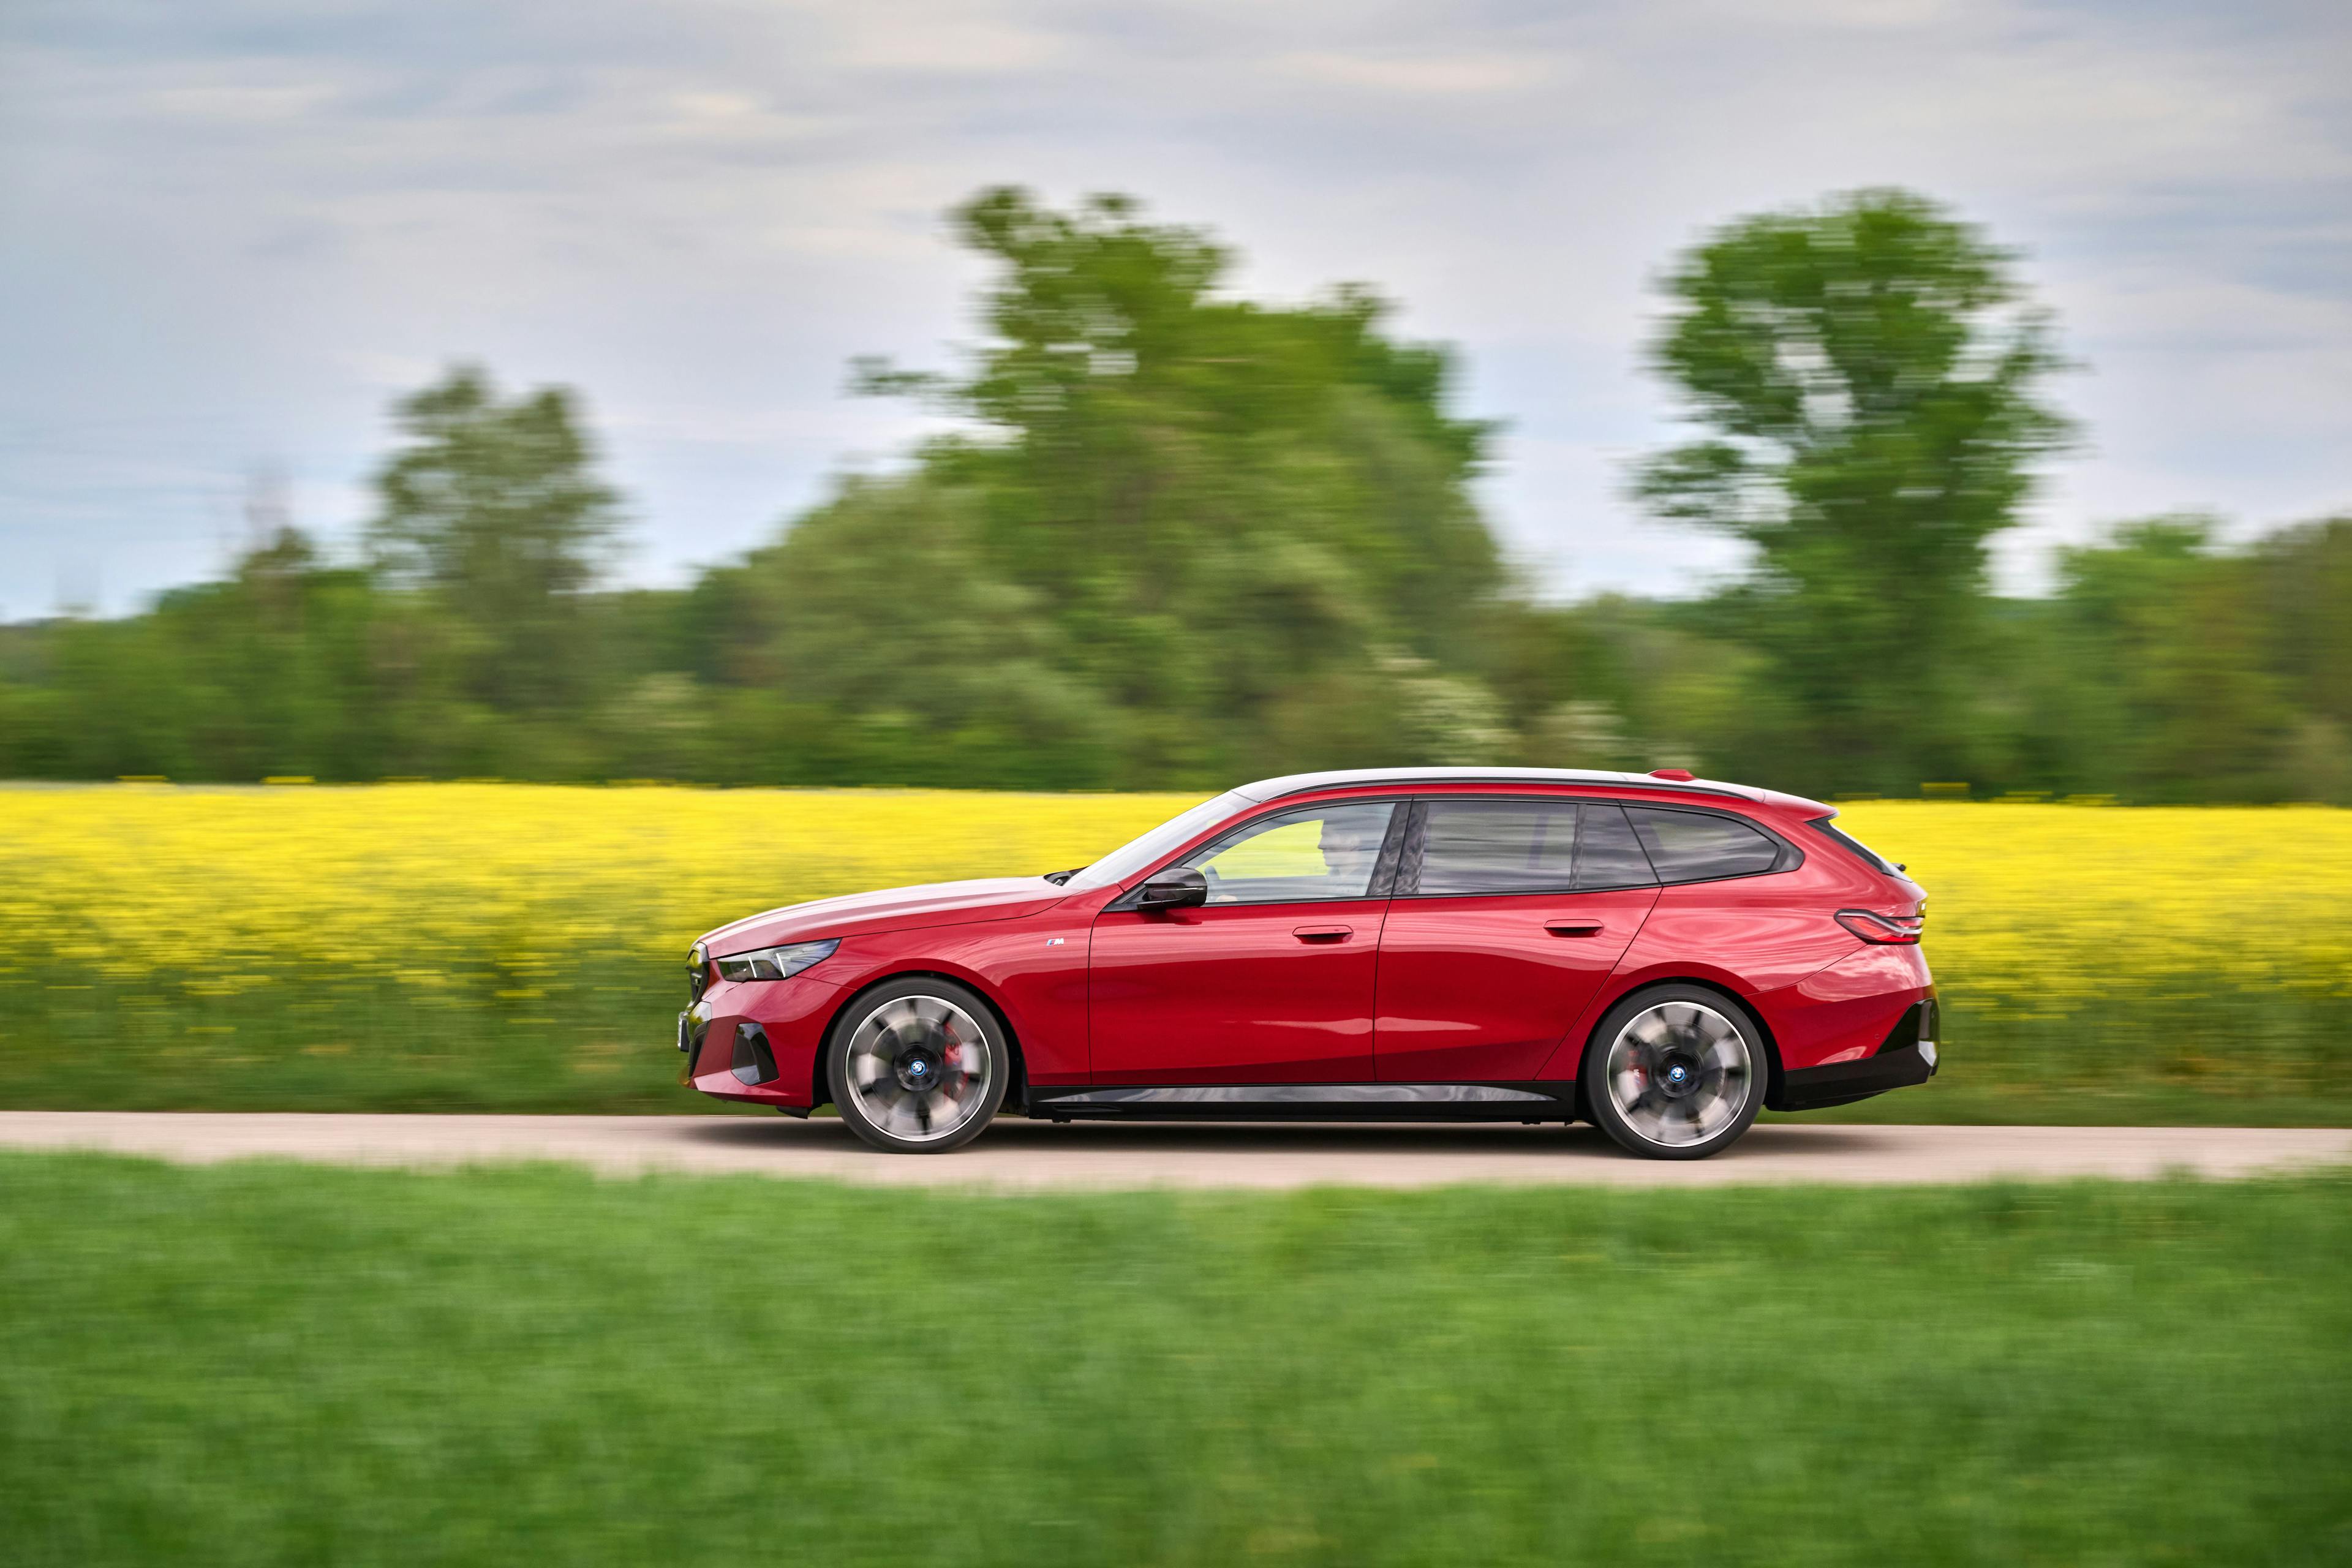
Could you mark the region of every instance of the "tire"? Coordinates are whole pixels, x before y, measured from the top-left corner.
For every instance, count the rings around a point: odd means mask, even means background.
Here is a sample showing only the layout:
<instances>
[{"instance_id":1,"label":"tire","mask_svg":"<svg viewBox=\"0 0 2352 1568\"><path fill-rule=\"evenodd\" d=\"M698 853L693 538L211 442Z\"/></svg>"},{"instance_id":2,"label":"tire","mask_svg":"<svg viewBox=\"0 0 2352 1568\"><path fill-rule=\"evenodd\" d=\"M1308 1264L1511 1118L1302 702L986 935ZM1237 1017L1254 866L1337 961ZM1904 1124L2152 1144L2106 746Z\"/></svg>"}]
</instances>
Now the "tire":
<instances>
[{"instance_id":1,"label":"tire","mask_svg":"<svg viewBox=\"0 0 2352 1568\"><path fill-rule=\"evenodd\" d=\"M1762 1108L1769 1067L1761 1029L1748 1010L1718 993L1700 986L1670 984L1645 989L1621 1001L1593 1031L1577 1079L1594 1122L1627 1151L1651 1159L1699 1160L1720 1152L1744 1135Z\"/></svg>"},{"instance_id":2,"label":"tire","mask_svg":"<svg viewBox=\"0 0 2352 1568\"><path fill-rule=\"evenodd\" d=\"M835 1021L827 1042L827 1081L842 1120L866 1142L882 1151L904 1153L943 1153L963 1146L981 1134L1003 1103L1013 1068L1009 1045L992 1008L971 989L944 979L911 976L885 983L857 996Z\"/></svg>"}]
</instances>

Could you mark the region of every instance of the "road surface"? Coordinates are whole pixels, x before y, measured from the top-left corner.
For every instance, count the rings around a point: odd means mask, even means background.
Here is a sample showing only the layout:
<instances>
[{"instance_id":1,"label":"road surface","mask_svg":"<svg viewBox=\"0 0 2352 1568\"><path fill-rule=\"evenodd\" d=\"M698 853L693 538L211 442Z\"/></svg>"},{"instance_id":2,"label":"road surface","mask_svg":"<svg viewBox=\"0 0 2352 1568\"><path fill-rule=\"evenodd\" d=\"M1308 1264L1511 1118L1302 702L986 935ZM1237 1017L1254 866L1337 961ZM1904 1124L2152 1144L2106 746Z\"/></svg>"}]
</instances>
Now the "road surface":
<instances>
[{"instance_id":1,"label":"road surface","mask_svg":"<svg viewBox=\"0 0 2352 1568\"><path fill-rule=\"evenodd\" d=\"M1760 1125L1727 1153L1701 1163L1649 1162L1625 1155L1592 1127L1045 1123L1006 1118L964 1150L943 1156L895 1156L868 1151L836 1121L725 1116L550 1116L0 1111L0 1148L98 1150L200 1163L250 1156L404 1168L530 1161L573 1162L613 1175L674 1171L995 1189L1292 1188L1327 1184L1396 1188L1477 1184L1687 1187L1748 1183L1931 1184L2004 1179L2152 1178L2174 1172L2222 1178L2352 1162L2352 1129L2313 1129Z\"/></svg>"}]
</instances>

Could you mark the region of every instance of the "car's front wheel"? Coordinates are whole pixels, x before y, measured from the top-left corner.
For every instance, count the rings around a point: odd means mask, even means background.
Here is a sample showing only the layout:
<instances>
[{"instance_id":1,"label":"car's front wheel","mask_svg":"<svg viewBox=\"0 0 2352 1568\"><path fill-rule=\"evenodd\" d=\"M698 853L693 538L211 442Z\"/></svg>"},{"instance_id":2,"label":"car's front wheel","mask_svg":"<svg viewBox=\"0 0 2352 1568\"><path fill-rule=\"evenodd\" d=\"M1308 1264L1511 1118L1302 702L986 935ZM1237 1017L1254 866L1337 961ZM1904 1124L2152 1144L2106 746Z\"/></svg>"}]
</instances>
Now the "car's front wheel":
<instances>
[{"instance_id":1,"label":"car's front wheel","mask_svg":"<svg viewBox=\"0 0 2352 1568\"><path fill-rule=\"evenodd\" d=\"M1718 993L1696 986L1666 985L1634 994L1613 1007L1591 1037L1579 1076L1593 1121L1624 1148L1648 1158L1684 1160L1704 1158L1727 1146L1747 1131L1762 1107L1767 1065L1759 1026L1746 1010Z\"/></svg>"},{"instance_id":2,"label":"car's front wheel","mask_svg":"<svg viewBox=\"0 0 2352 1568\"><path fill-rule=\"evenodd\" d=\"M932 1153L954 1150L979 1135L1003 1101L1010 1075L1010 1051L991 1008L974 993L955 983L924 976L885 983L856 999L835 1023L828 1052L828 1086L844 1121L870 1145L890 1152Z\"/></svg>"}]
</instances>

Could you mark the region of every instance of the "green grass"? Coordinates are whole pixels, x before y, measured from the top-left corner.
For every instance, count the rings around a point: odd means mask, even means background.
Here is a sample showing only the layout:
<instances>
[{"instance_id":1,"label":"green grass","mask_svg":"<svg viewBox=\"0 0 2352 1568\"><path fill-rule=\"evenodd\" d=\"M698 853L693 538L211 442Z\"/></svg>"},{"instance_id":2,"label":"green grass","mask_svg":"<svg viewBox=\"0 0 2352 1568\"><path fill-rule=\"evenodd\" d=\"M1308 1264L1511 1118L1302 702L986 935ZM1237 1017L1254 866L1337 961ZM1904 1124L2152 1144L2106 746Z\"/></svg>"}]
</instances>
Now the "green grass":
<instances>
[{"instance_id":1,"label":"green grass","mask_svg":"<svg viewBox=\"0 0 2352 1568\"><path fill-rule=\"evenodd\" d=\"M9 1562L816 1563L2301 1563L2352 1558L2352 1180L1892 1190L1547 1191L991 1198L731 1179L606 1182L551 1168L426 1175L258 1165L186 1170L86 1156L0 1157L0 1533Z\"/></svg>"},{"instance_id":2,"label":"green grass","mask_svg":"<svg viewBox=\"0 0 2352 1568\"><path fill-rule=\"evenodd\" d=\"M446 988L424 989L327 975L277 980L226 995L205 995L167 981L129 985L41 968L0 976L0 1106L14 1109L609 1113L677 1113L725 1108L677 1084L676 1014L688 1002L682 967L617 960L542 978L528 996L500 995L512 981L493 973L456 975Z\"/></svg>"},{"instance_id":3,"label":"green grass","mask_svg":"<svg viewBox=\"0 0 2352 1568\"><path fill-rule=\"evenodd\" d=\"M540 977L523 996L495 973L458 976L444 990L318 977L264 984L231 995L203 995L173 983L116 986L87 973L35 967L0 973L0 1108L671 1113L725 1109L677 1085L672 1034L684 987L676 966L618 959ZM1805 1119L1974 1123L2352 1125L2352 998L2179 988L2166 995L2129 990L2070 1012L2039 1012L1957 990L1946 995L1945 1072L1931 1084Z\"/></svg>"}]
</instances>

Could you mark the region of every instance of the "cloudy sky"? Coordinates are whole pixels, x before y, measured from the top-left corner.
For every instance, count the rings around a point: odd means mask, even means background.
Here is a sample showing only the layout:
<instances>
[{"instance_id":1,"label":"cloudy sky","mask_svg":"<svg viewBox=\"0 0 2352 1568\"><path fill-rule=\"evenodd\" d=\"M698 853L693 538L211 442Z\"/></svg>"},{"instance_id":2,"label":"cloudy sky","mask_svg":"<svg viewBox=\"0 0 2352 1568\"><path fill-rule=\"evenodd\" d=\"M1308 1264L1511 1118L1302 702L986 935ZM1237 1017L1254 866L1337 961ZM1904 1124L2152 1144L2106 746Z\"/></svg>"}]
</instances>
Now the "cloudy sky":
<instances>
[{"instance_id":1,"label":"cloudy sky","mask_svg":"<svg viewBox=\"0 0 2352 1568\"><path fill-rule=\"evenodd\" d=\"M2056 467L2006 570L2027 585L2049 544L2134 513L2201 508L2251 531L2352 504L2352 8L2335 3L2018 5L2006 0L1384 4L828 0L11 0L0 9L0 618L83 601L120 612L161 586L215 572L241 536L255 475L278 473L300 524L347 542L363 519L390 398L464 357L509 381L578 386L636 521L632 577L658 582L760 542L843 471L887 465L921 426L905 408L843 396L845 361L866 352L936 365L967 335L977 269L945 241L941 211L985 183L1136 193L1160 216L1209 225L1244 254L1244 292L1295 300L1337 279L1369 279L1403 304L1402 330L1461 345L1464 410L1510 424L1486 500L1511 549L1554 590L1684 590L1732 560L1714 541L1642 522L1621 497L1627 458L1672 433L1670 404L1639 363L1655 275L1675 251L1727 217L1864 184L1903 184L1939 196L2018 248L2083 369L2062 389L2089 443Z\"/></svg>"}]
</instances>

